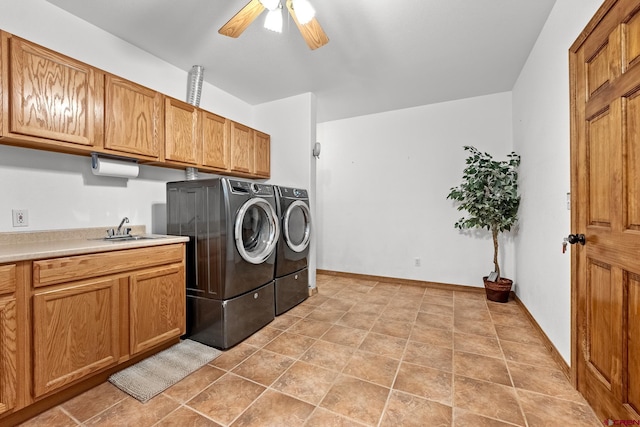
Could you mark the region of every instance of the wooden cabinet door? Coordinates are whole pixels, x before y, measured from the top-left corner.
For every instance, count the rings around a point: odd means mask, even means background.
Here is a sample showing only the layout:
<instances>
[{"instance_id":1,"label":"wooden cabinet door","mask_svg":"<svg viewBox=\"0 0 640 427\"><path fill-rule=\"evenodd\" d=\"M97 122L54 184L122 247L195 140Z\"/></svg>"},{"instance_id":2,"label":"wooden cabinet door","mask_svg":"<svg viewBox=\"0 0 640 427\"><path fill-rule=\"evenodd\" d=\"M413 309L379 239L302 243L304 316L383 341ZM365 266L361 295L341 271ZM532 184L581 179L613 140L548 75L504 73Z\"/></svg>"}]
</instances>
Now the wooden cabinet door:
<instances>
[{"instance_id":1,"label":"wooden cabinet door","mask_svg":"<svg viewBox=\"0 0 640 427\"><path fill-rule=\"evenodd\" d=\"M96 115L102 111L102 84L97 75L103 76L87 65L16 37L3 34L3 39L10 37L4 46L8 46L8 85L5 89L9 97L9 120L7 132L92 147L102 137L102 119Z\"/></svg>"},{"instance_id":2,"label":"wooden cabinet door","mask_svg":"<svg viewBox=\"0 0 640 427\"><path fill-rule=\"evenodd\" d=\"M198 111L197 107L181 101L167 97L165 99L165 159L175 161L192 164L196 164L200 162L201 155L200 134L198 130Z\"/></svg>"},{"instance_id":3,"label":"wooden cabinet door","mask_svg":"<svg viewBox=\"0 0 640 427\"><path fill-rule=\"evenodd\" d=\"M205 111L201 111L202 137L202 162L203 166L209 167L221 170L229 170L229 125L229 120L217 115Z\"/></svg>"},{"instance_id":4,"label":"wooden cabinet door","mask_svg":"<svg viewBox=\"0 0 640 427\"><path fill-rule=\"evenodd\" d=\"M573 319L575 330L572 366L579 390L589 402L601 420L640 420L640 257L640 108L640 0L635 0L606 1L571 49L572 136L571 143L572 165L572 232L584 234L587 238L584 246L576 245L572 251Z\"/></svg>"},{"instance_id":5,"label":"wooden cabinet door","mask_svg":"<svg viewBox=\"0 0 640 427\"><path fill-rule=\"evenodd\" d=\"M159 159L164 141L163 124L163 107L162 94L120 78L107 74L105 82L105 148L118 152L124 155L131 154L150 159Z\"/></svg>"},{"instance_id":6,"label":"wooden cabinet door","mask_svg":"<svg viewBox=\"0 0 640 427\"><path fill-rule=\"evenodd\" d=\"M253 169L254 154L253 131L251 128L235 122L231 121L230 126L231 160L230 169L235 172L247 173L251 173Z\"/></svg>"},{"instance_id":7,"label":"wooden cabinet door","mask_svg":"<svg viewBox=\"0 0 640 427\"><path fill-rule=\"evenodd\" d=\"M253 173L258 176L268 178L270 175L270 136L264 133L258 131L254 131L255 136L254 139L254 166Z\"/></svg>"},{"instance_id":8,"label":"wooden cabinet door","mask_svg":"<svg viewBox=\"0 0 640 427\"><path fill-rule=\"evenodd\" d=\"M17 367L16 363L17 351L17 337L16 333L17 329L16 316L16 301L13 297L8 299L0 299L0 414L7 412L14 408L16 399L17 383Z\"/></svg>"},{"instance_id":9,"label":"wooden cabinet door","mask_svg":"<svg viewBox=\"0 0 640 427\"><path fill-rule=\"evenodd\" d=\"M43 288L33 295L33 358L34 393L36 397L41 396L118 362L119 354L118 342L119 334L119 278L102 278L58 287L50 290Z\"/></svg>"},{"instance_id":10,"label":"wooden cabinet door","mask_svg":"<svg viewBox=\"0 0 640 427\"><path fill-rule=\"evenodd\" d=\"M174 265L166 267L151 269L133 274L130 283L129 298L130 350L132 355L143 351L171 338L177 337L185 333L185 311L186 299L185 270L183 265Z\"/></svg>"}]
</instances>

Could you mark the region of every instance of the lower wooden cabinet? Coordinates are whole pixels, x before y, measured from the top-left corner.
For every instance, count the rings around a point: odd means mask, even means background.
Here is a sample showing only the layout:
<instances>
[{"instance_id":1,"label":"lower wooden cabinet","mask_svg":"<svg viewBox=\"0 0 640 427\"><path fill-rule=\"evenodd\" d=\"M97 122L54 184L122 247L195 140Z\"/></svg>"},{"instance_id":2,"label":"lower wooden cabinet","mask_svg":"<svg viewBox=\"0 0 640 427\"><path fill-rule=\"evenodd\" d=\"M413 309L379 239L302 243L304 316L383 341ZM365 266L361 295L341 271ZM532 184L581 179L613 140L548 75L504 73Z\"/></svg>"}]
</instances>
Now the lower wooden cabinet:
<instances>
[{"instance_id":1,"label":"lower wooden cabinet","mask_svg":"<svg viewBox=\"0 0 640 427\"><path fill-rule=\"evenodd\" d=\"M0 298L0 414L6 413L14 408L16 399L17 385L16 371L17 343L16 328L17 324L16 319L16 302L15 298Z\"/></svg>"},{"instance_id":2,"label":"lower wooden cabinet","mask_svg":"<svg viewBox=\"0 0 640 427\"><path fill-rule=\"evenodd\" d=\"M183 266L171 266L169 267L152 269L132 275L129 288L129 310L131 355L137 354L173 337L182 335L185 331L185 314L186 288L184 280L185 271Z\"/></svg>"},{"instance_id":3,"label":"lower wooden cabinet","mask_svg":"<svg viewBox=\"0 0 640 427\"><path fill-rule=\"evenodd\" d=\"M10 411L15 407L16 401L18 384L17 373L17 354L18 350L17 339L17 321L16 298L15 294L17 283L16 264L0 265L0 415Z\"/></svg>"},{"instance_id":4,"label":"lower wooden cabinet","mask_svg":"<svg viewBox=\"0 0 640 427\"><path fill-rule=\"evenodd\" d=\"M35 397L41 396L109 366L115 365L119 358L118 338L119 308L119 280L115 278L104 278L81 283L70 283L52 290L39 290L33 296L33 343L34 391Z\"/></svg>"},{"instance_id":5,"label":"lower wooden cabinet","mask_svg":"<svg viewBox=\"0 0 640 427\"><path fill-rule=\"evenodd\" d=\"M178 340L185 331L185 243L162 245L30 261L0 265L0 425L10 424L35 408L41 410L60 396L71 397L76 390L137 357L150 354Z\"/></svg>"}]
</instances>

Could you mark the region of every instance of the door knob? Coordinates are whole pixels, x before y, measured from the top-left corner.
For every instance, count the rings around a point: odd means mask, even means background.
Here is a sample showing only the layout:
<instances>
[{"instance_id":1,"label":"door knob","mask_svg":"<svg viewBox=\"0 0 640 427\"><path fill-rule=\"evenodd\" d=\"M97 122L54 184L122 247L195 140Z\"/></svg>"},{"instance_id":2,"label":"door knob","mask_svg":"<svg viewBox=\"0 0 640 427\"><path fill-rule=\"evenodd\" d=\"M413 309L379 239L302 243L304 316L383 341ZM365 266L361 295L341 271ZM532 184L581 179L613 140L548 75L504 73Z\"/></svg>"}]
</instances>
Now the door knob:
<instances>
[{"instance_id":1,"label":"door knob","mask_svg":"<svg viewBox=\"0 0 640 427\"><path fill-rule=\"evenodd\" d=\"M584 246L586 242L586 238L584 234L569 234L567 237L567 242L570 244L574 244L578 243Z\"/></svg>"}]
</instances>

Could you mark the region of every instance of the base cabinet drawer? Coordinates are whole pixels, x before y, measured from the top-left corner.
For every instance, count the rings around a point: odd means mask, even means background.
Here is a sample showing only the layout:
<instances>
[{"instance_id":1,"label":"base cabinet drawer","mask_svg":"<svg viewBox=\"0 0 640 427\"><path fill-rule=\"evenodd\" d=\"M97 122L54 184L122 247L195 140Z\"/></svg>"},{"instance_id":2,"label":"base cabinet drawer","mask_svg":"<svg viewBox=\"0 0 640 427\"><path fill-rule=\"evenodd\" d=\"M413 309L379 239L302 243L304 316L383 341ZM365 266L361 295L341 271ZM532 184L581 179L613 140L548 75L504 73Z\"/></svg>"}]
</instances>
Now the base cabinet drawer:
<instances>
[{"instance_id":1,"label":"base cabinet drawer","mask_svg":"<svg viewBox=\"0 0 640 427\"><path fill-rule=\"evenodd\" d=\"M34 389L35 397L39 397L97 371L117 363L119 357L118 340L119 302L119 278L105 278L76 284L71 284L59 289L38 291L33 297L33 325Z\"/></svg>"}]
</instances>

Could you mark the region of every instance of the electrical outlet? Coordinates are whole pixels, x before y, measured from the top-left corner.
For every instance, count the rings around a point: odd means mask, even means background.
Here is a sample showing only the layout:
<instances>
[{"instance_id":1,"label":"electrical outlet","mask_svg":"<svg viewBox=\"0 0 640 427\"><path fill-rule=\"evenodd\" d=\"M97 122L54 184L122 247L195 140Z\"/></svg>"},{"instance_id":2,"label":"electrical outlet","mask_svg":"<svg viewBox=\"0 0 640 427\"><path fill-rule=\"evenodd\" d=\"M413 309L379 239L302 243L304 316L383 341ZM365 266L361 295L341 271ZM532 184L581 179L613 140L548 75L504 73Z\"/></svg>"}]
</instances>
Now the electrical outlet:
<instances>
[{"instance_id":1,"label":"electrical outlet","mask_svg":"<svg viewBox=\"0 0 640 427\"><path fill-rule=\"evenodd\" d=\"M28 210L26 209L13 209L12 211L13 223L13 227L24 227L28 226Z\"/></svg>"},{"instance_id":2,"label":"electrical outlet","mask_svg":"<svg viewBox=\"0 0 640 427\"><path fill-rule=\"evenodd\" d=\"M419 258L415 258L414 261L414 266L416 267L420 267L421 265L421 259Z\"/></svg>"}]
</instances>

